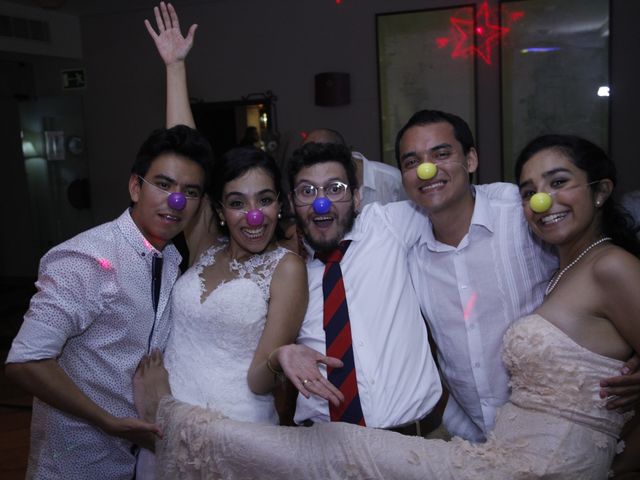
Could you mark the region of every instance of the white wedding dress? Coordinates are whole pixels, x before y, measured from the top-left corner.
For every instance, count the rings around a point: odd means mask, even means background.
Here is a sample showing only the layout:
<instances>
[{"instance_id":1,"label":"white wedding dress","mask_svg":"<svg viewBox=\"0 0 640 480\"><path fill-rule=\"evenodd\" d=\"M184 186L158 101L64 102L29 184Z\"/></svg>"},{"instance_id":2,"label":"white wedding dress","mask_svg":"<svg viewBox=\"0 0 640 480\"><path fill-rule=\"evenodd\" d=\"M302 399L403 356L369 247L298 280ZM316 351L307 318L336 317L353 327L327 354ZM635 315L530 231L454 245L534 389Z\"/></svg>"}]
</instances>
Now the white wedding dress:
<instances>
[{"instance_id":1,"label":"white wedding dress","mask_svg":"<svg viewBox=\"0 0 640 480\"><path fill-rule=\"evenodd\" d=\"M220 284L207 295L201 275L204 268L214 264L217 255L227 244L211 246L188 271L184 273L176 283L172 292L172 331L164 356L173 394L176 398L191 404L215 408L229 418L255 423L278 424L273 395L256 395L248 388L247 373L263 331L268 310L270 284L273 273L281 259L290 251L281 247L260 255L254 255L244 262L233 261L229 266L236 278ZM154 479L152 453L142 449L138 463L137 478Z\"/></svg>"},{"instance_id":2,"label":"white wedding dress","mask_svg":"<svg viewBox=\"0 0 640 480\"><path fill-rule=\"evenodd\" d=\"M304 479L323 480L327 479L504 480L546 479L551 480L605 480L616 449L618 437L626 416L606 408L599 394L599 379L617 375L623 362L594 353L577 344L563 332L539 315L529 315L516 323L505 333L503 358L510 372L512 393L509 402L499 410L494 430L485 444L472 444L457 437L449 442L405 436L393 432L341 423L317 424L310 428L298 427L259 426L227 419L218 409L196 407L167 396L160 401L157 420L165 435L156 444L162 479Z\"/></svg>"}]
</instances>

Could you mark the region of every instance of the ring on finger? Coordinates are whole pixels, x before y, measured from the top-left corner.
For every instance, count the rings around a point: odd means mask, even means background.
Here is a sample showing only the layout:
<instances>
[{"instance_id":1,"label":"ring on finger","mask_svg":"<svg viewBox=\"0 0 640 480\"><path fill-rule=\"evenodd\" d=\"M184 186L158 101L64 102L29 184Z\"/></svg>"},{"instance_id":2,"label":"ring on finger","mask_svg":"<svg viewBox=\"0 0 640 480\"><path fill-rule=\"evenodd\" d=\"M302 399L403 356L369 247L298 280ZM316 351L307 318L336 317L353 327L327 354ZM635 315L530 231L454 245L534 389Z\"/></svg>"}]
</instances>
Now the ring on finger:
<instances>
[{"instance_id":1,"label":"ring on finger","mask_svg":"<svg viewBox=\"0 0 640 480\"><path fill-rule=\"evenodd\" d=\"M303 386L305 386L305 387L309 384L313 383L313 381L312 380L304 379L302 382Z\"/></svg>"}]
</instances>

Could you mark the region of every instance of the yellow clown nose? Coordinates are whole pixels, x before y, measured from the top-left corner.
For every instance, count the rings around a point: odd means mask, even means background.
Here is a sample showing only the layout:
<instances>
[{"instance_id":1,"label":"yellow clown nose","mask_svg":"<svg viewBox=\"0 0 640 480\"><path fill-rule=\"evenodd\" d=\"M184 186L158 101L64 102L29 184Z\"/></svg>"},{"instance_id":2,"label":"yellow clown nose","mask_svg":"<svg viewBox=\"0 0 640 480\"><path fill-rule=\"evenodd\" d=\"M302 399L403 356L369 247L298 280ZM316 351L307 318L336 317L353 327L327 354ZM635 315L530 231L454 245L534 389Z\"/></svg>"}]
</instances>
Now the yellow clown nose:
<instances>
[{"instance_id":1,"label":"yellow clown nose","mask_svg":"<svg viewBox=\"0 0 640 480\"><path fill-rule=\"evenodd\" d=\"M552 204L552 199L550 194L544 192L540 192L535 194L531 197L529 202L531 210L537 213L543 213L547 211L551 208Z\"/></svg>"},{"instance_id":2,"label":"yellow clown nose","mask_svg":"<svg viewBox=\"0 0 640 480\"><path fill-rule=\"evenodd\" d=\"M430 162L426 162L419 165L416 170L417 175L419 179L424 180L428 180L434 177L437 172L437 168L435 164Z\"/></svg>"}]
</instances>

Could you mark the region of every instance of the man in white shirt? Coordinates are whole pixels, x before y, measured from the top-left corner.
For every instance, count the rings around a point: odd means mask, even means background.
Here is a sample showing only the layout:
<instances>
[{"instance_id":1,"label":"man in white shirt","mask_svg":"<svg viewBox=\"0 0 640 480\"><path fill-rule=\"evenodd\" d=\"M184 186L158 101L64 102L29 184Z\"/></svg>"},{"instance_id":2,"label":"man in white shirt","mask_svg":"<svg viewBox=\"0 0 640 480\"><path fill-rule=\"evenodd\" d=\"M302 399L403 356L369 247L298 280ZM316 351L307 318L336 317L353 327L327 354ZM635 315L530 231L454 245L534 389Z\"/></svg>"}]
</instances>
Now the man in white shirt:
<instances>
[{"instance_id":1,"label":"man in white shirt","mask_svg":"<svg viewBox=\"0 0 640 480\"><path fill-rule=\"evenodd\" d=\"M6 375L34 395L29 462L27 477L38 479L85 479L89 478L132 479L135 473L135 445L151 444L158 427L137 418L133 400L132 379L140 358L154 349L164 349L170 329L169 295L179 272L180 256L171 241L185 226L199 209L212 150L205 138L185 125L156 131L142 144L128 183L132 206L117 219L82 233L50 250L41 261L36 293L7 358Z\"/></svg>"},{"instance_id":2,"label":"man in white shirt","mask_svg":"<svg viewBox=\"0 0 640 480\"><path fill-rule=\"evenodd\" d=\"M392 227L382 206L375 204L366 206L356 219L356 212L360 205L355 170L350 152L345 146L333 143L322 144L308 143L295 152L290 163L289 178L297 221L304 235L305 245L308 251L309 305L297 342L302 345L284 347L296 352L326 353L326 339L323 327L323 276L326 267L315 255L332 251L344 240L352 241L340 263L342 271L350 321L352 346L359 397L366 425L371 427L392 428L407 434L423 434L435 427L427 416L441 396L441 386L427 339L427 332L409 276L407 261L408 246L402 233ZM326 371L322 368L314 377L293 379L295 386L306 395L299 395L295 416L296 423L327 422L330 418L328 402L321 397L326 391ZM279 358L289 358L282 366L289 373L291 367L303 363L292 353L289 357L281 352ZM327 211L317 212L313 200L333 198Z\"/></svg>"},{"instance_id":3,"label":"man in white shirt","mask_svg":"<svg viewBox=\"0 0 640 480\"><path fill-rule=\"evenodd\" d=\"M407 199L402 183L400 171L396 168L381 162L368 160L361 152L352 151L352 157L355 163L362 207L370 203L377 202L384 204ZM312 142L317 143L334 143L347 146L343 136L338 131L327 128L319 128L311 131L305 138L303 144Z\"/></svg>"},{"instance_id":4,"label":"man in white shirt","mask_svg":"<svg viewBox=\"0 0 640 480\"><path fill-rule=\"evenodd\" d=\"M396 136L396 157L403 176L403 184L412 202L397 204L392 220L396 228L402 231L421 223L421 232L409 255L411 276L438 350L439 365L450 394L443 422L449 432L472 441L482 441L493 427L496 410L507 401L509 393L508 376L501 359L502 337L511 323L534 310L542 301L546 284L557 265L557 260L530 233L523 214L518 188L512 184L470 185L470 176L478 167L478 158L471 132L465 121L446 112L424 110L415 114ZM416 169L426 161L437 166L436 175L429 179L419 179ZM422 219L415 219L415 211L422 211Z\"/></svg>"}]
</instances>

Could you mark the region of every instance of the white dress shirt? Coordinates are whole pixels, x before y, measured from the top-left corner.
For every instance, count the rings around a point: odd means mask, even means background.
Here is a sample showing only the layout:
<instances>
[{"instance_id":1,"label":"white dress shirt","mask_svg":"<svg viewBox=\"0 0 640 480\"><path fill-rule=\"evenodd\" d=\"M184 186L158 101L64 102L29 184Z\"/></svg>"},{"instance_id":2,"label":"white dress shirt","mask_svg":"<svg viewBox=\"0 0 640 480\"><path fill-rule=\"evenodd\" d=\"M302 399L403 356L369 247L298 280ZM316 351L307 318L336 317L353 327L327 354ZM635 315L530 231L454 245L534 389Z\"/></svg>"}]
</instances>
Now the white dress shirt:
<instances>
[{"instance_id":1,"label":"white dress shirt","mask_svg":"<svg viewBox=\"0 0 640 480\"><path fill-rule=\"evenodd\" d=\"M360 187L361 201L362 206L375 202L383 204L407 199L406 193L403 187L401 175L400 171L396 168L381 162L367 160L360 152L352 152L352 157L356 158L362 161L363 180Z\"/></svg>"},{"instance_id":2,"label":"white dress shirt","mask_svg":"<svg viewBox=\"0 0 640 480\"><path fill-rule=\"evenodd\" d=\"M168 301L171 289L178 275L181 258L174 246L168 245L161 254L140 233L128 210L117 219L82 233L50 250L41 260L37 288L21 328L8 355L7 363L19 363L53 358L85 394L106 411L117 417L137 417L133 402L132 379L139 361L152 348L165 348L170 329ZM135 456L131 451L132 444L123 439L112 437L82 420L50 406L36 398L33 407L29 461L27 478L46 479L132 479L135 466ZM151 265L153 256L163 256L161 291L156 315L153 308L151 289Z\"/></svg>"},{"instance_id":3,"label":"white dress shirt","mask_svg":"<svg viewBox=\"0 0 640 480\"><path fill-rule=\"evenodd\" d=\"M508 374L503 364L501 352L503 335L510 324L538 307L542 301L546 285L558 261L531 233L524 217L518 188L513 184L496 183L475 187L475 205L469 231L456 248L435 240L430 220L422 213L420 238L409 254L411 276L437 347L439 366L451 394L443 417L448 432L472 441L482 441L493 427L497 409L507 401L509 395ZM401 231L417 221L415 215L419 208L408 202L394 204L395 210L392 220Z\"/></svg>"},{"instance_id":4,"label":"white dress shirt","mask_svg":"<svg viewBox=\"0 0 640 480\"><path fill-rule=\"evenodd\" d=\"M423 418L434 407L441 395L441 385L427 339L427 331L409 275L407 262L408 246L399 232L391 228L381 205L375 203L365 207L357 218L353 230L344 238L353 240L341 263L350 318L355 366L361 405L367 426L384 428L403 425ZM309 305L297 341L324 354L326 350L323 322L323 303L322 280L325 265L311 255L308 263ZM295 422L300 423L306 420L317 422L329 422L328 401L312 395L309 400L298 394Z\"/></svg>"}]
</instances>

